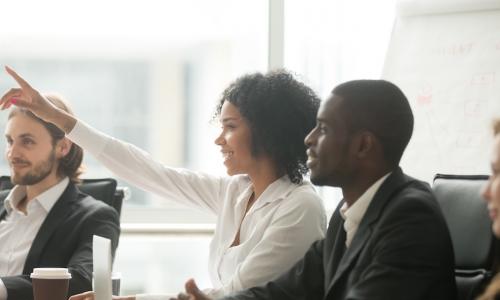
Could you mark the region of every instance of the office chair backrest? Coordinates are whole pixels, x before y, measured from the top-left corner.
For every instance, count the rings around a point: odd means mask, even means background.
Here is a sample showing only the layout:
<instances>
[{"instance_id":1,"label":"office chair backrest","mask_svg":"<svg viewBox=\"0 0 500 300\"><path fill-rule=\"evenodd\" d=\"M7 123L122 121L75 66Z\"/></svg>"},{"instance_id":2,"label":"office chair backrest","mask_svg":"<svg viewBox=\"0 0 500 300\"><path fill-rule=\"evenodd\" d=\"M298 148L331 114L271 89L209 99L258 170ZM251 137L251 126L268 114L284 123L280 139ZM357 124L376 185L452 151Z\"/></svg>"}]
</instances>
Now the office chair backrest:
<instances>
[{"instance_id":1,"label":"office chair backrest","mask_svg":"<svg viewBox=\"0 0 500 300\"><path fill-rule=\"evenodd\" d=\"M480 197L481 189L489 178L485 175L453 175L437 174L434 179L433 189L442 210L450 231L455 255L455 274L458 292L458 300L472 299L491 278L494 250L494 238L491 227L492 223L488 215L486 202Z\"/></svg>"},{"instance_id":2,"label":"office chair backrest","mask_svg":"<svg viewBox=\"0 0 500 300\"><path fill-rule=\"evenodd\" d=\"M123 201L126 195L126 188L122 187L117 187L117 183L115 179L109 178L101 178L97 179L83 179L81 183L77 185L80 190L84 193L104 202L113 207L117 211L119 216L121 213L121 209ZM0 196L5 197L8 195L4 190L10 190L13 186L10 180L10 176L0 176L0 192L1 190Z\"/></svg>"}]
</instances>

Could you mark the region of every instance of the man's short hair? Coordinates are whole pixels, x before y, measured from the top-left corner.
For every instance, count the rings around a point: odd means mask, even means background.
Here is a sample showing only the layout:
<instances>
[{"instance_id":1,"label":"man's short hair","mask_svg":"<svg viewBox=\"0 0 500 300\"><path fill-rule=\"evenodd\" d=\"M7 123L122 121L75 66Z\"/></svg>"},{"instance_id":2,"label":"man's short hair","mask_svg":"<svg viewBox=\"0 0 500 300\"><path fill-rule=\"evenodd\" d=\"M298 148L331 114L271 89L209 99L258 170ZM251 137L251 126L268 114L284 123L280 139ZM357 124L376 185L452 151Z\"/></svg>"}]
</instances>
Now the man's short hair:
<instances>
[{"instance_id":1,"label":"man's short hair","mask_svg":"<svg viewBox=\"0 0 500 300\"><path fill-rule=\"evenodd\" d=\"M375 135L382 145L385 160L392 166L397 166L412 135L414 120L410 105L406 97L400 89L392 83L384 80L355 80L341 84L334 88L332 93L344 99L343 108L346 114L347 125L352 133L363 130L367 130Z\"/></svg>"},{"instance_id":2,"label":"man's short hair","mask_svg":"<svg viewBox=\"0 0 500 300\"><path fill-rule=\"evenodd\" d=\"M77 183L80 181L79 177L83 172L83 168L82 164L83 158L83 149L74 143L72 143L71 148L67 155L60 159L57 174L59 176L67 176L72 182ZM8 120L18 114L26 115L44 126L47 130L52 138L52 142L53 146L60 140L65 137L65 132L53 124L45 121L39 118L27 109L13 106L8 116ZM74 114L67 104L67 103L61 96L54 94L45 94L44 96L54 105L58 108L72 115Z\"/></svg>"}]
</instances>

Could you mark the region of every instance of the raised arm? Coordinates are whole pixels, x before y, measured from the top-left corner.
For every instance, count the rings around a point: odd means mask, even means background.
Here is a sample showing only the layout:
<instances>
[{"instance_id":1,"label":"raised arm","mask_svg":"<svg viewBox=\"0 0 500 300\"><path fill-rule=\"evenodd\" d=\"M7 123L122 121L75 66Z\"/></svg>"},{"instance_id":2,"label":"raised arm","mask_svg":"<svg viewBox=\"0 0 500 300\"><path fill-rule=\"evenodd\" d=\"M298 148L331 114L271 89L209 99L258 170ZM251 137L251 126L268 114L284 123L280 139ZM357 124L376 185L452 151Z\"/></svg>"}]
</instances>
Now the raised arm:
<instances>
[{"instance_id":1,"label":"raised arm","mask_svg":"<svg viewBox=\"0 0 500 300\"><path fill-rule=\"evenodd\" d=\"M77 121L75 117L58 108L45 98L40 92L35 89L25 80L12 69L6 66L5 68L8 74L12 76L19 85L20 87L11 89L3 95L0 101L0 106L2 110L9 108L13 103L17 106L29 109L33 113L44 121L52 123L67 133L71 131L75 125Z\"/></svg>"},{"instance_id":2,"label":"raised arm","mask_svg":"<svg viewBox=\"0 0 500 300\"><path fill-rule=\"evenodd\" d=\"M12 88L1 97L0 104L1 109L6 109L13 105L28 109L40 118L47 122L53 123L65 132L68 138L81 147L87 152L92 154L97 160L117 176L146 191L154 193L163 198L172 200L204 211L209 213L218 214L228 190L234 191L240 188L236 185L228 186L231 182L225 177L219 177L192 171L170 168L155 160L146 152L132 145L119 140L98 131L64 111L57 108L46 98L11 68L6 67L6 71L18 82L19 88Z\"/></svg>"}]
</instances>

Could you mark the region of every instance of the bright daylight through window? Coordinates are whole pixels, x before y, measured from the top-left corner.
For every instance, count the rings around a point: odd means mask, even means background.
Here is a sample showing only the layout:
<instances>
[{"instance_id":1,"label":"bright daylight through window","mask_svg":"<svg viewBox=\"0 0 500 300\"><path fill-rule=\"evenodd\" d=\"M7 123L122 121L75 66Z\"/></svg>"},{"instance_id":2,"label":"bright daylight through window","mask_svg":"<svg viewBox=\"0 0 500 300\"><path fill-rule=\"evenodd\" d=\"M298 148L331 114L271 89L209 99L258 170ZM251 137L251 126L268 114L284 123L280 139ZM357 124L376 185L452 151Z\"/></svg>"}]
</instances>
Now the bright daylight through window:
<instances>
[{"instance_id":1,"label":"bright daylight through window","mask_svg":"<svg viewBox=\"0 0 500 300\"><path fill-rule=\"evenodd\" d=\"M170 166L190 168L220 174L225 172L219 150L213 142L219 127L210 123L216 103L225 87L237 77L249 72L266 72L268 61L268 0L163 0L91 0L78 2L58 0L21 0L2 2L2 12L22 12L21 22L18 13L5 13L0 21L0 63L15 68L43 92L58 92L69 100L76 115L101 131L134 144L149 152L156 159ZM377 1L359 0L285 0L284 65L324 98L334 85L346 80L363 77L379 78L394 17L394 0ZM186 278L195 277L200 286L209 286L207 265L210 231L185 234L181 231L166 236L159 226L154 233L123 231L127 224L157 223L212 223L214 218L191 210L130 186L131 194L122 211L122 234L114 268L123 273L122 294L180 291ZM86 177L114 177L89 155L85 157ZM327 209L331 211L340 197L338 190L322 189ZM7 90L14 84L7 76L0 76L0 90ZM6 161L0 160L1 175L9 173ZM0 126L4 127L7 114L1 114ZM120 180L119 185L129 186Z\"/></svg>"}]
</instances>

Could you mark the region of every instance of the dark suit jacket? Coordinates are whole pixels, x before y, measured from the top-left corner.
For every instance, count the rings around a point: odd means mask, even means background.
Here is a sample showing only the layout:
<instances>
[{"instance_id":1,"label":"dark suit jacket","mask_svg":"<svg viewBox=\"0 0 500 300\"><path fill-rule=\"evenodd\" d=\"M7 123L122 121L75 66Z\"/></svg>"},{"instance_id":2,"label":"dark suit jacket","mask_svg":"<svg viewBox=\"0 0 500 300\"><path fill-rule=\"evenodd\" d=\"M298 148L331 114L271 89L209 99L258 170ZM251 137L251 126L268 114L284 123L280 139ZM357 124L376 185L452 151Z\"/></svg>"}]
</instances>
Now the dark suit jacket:
<instances>
[{"instance_id":1,"label":"dark suit jacket","mask_svg":"<svg viewBox=\"0 0 500 300\"><path fill-rule=\"evenodd\" d=\"M92 243L94 234L111 239L113 256L117 247L120 231L118 214L114 209L106 204L80 192L74 184L70 183L49 212L34 240L29 251L22 274L18 276L10 276L1 278L7 288L8 300L28 300L33 299L32 287L29 275L35 267L67 267L72 275L68 296L86 291L92 290L92 274L93 268ZM6 213L3 203L3 199L0 199L0 221L6 217Z\"/></svg>"},{"instance_id":2,"label":"dark suit jacket","mask_svg":"<svg viewBox=\"0 0 500 300\"><path fill-rule=\"evenodd\" d=\"M456 300L456 291L454 275L454 256L448 229L438 205L431 191L427 185L403 174L401 169L396 169L385 181L375 195L361 222L349 248L345 251L345 232L339 210L341 203L331 218L326 238L314 243L302 259L285 274L263 286L249 289L223 299L298 299L360 300L364 299L377 300Z\"/></svg>"}]
</instances>

